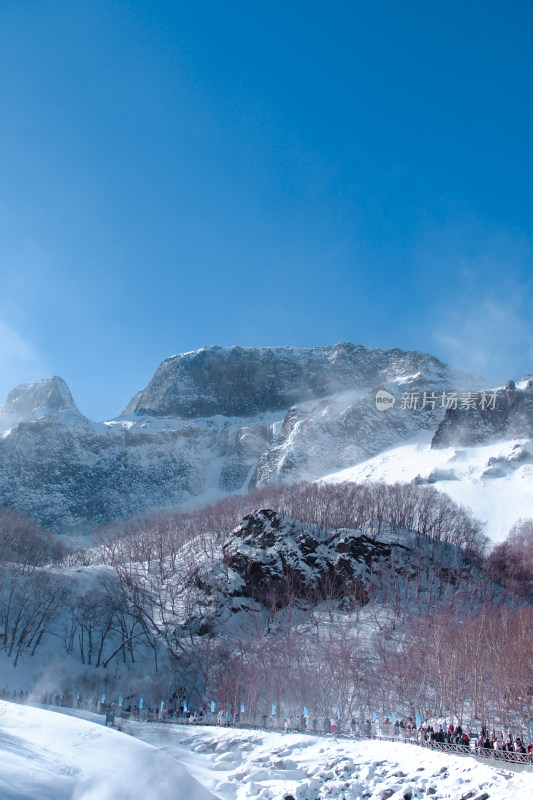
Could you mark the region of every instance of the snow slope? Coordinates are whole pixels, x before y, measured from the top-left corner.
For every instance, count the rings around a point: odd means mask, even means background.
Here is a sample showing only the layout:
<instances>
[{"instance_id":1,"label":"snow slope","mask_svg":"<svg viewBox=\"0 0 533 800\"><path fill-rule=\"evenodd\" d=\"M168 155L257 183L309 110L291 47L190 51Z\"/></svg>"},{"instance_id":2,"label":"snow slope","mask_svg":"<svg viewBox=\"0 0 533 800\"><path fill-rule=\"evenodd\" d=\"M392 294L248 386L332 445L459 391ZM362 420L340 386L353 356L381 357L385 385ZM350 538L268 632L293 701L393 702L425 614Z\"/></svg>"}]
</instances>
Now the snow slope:
<instances>
[{"instance_id":1,"label":"snow slope","mask_svg":"<svg viewBox=\"0 0 533 800\"><path fill-rule=\"evenodd\" d=\"M407 443L387 450L352 467L325 476L322 480L334 482L349 482L382 481L386 483L415 481L422 484L432 484L436 489L446 492L453 500L470 509L476 517L486 524L486 533L493 542L499 542L506 538L510 528L518 519L533 517L533 442L529 439L515 439L468 447L457 446L438 449L430 447L431 437L430 432L422 432Z\"/></svg>"},{"instance_id":2,"label":"snow slope","mask_svg":"<svg viewBox=\"0 0 533 800\"><path fill-rule=\"evenodd\" d=\"M371 800L419 798L429 795L450 800L460 800L465 797L475 799L487 793L491 800L507 800L514 797L533 797L533 772L517 773L478 762L475 758L456 756L424 749L410 744L371 740L354 741L294 733L287 734L219 728L167 725L135 724L131 731L181 761L194 776L223 800L244 800L249 797L264 800L282 800L290 795L296 800L359 800L365 797Z\"/></svg>"},{"instance_id":3,"label":"snow slope","mask_svg":"<svg viewBox=\"0 0 533 800\"><path fill-rule=\"evenodd\" d=\"M302 734L151 723L127 723L130 736L91 722L44 710L0 702L0 797L4 800L151 800L212 800L213 794L224 800L282 800L290 795L296 800L376 800L433 797L451 800L486 798L493 800L533 796L533 773L530 768L516 767L513 771L475 759L436 752L400 742L368 740L355 741Z\"/></svg>"},{"instance_id":4,"label":"snow slope","mask_svg":"<svg viewBox=\"0 0 533 800\"><path fill-rule=\"evenodd\" d=\"M8 800L115 800L122 798L129 800L149 800L156 797L160 800L212 800L212 794L197 782L181 764L149 745L98 724L43 710L0 701L0 799Z\"/></svg>"}]
</instances>

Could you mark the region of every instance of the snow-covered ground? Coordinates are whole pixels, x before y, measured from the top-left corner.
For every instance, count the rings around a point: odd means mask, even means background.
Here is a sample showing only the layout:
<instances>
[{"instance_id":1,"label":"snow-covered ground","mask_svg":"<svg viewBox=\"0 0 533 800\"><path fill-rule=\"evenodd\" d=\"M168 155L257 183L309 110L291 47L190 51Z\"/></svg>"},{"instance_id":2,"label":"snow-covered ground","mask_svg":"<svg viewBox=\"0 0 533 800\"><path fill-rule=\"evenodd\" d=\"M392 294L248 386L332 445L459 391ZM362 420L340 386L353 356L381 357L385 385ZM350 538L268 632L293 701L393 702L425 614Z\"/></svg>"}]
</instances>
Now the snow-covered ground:
<instances>
[{"instance_id":1,"label":"snow-covered ground","mask_svg":"<svg viewBox=\"0 0 533 800\"><path fill-rule=\"evenodd\" d=\"M358 800L366 797L372 800L400 800L428 796L458 800L466 797L474 799L485 793L493 800L533 797L533 772L513 772L481 763L474 758L435 752L410 744L371 740L354 741L294 733L285 734L217 728L190 729L175 725L159 726L143 725L133 729L135 733L181 761L199 781L224 800L244 800L249 797L264 800L283 800L289 796L297 800Z\"/></svg>"},{"instance_id":2,"label":"snow-covered ground","mask_svg":"<svg viewBox=\"0 0 533 800\"><path fill-rule=\"evenodd\" d=\"M527 767L518 772L480 762L473 758L435 752L399 742L355 741L293 733L286 734L223 728L196 727L168 724L126 723L130 735L107 729L97 724L53 712L1 702L0 707L0 797L4 800L137 800L167 800L209 800L213 794L225 800L284 800L290 796L296 800L377 800L431 797L453 800L484 798L495 800L533 797L533 773Z\"/></svg>"},{"instance_id":3,"label":"snow-covered ground","mask_svg":"<svg viewBox=\"0 0 533 800\"><path fill-rule=\"evenodd\" d=\"M485 531L492 542L500 542L506 538L512 525L519 519L533 517L533 497L531 489L533 480L533 443L527 439L517 439L470 447L430 448L431 432L422 431L410 442L387 450L376 456L354 466L324 477L327 482L351 482L382 481L387 483L416 481L429 484L440 491L446 492L454 501L470 509L474 515L486 525Z\"/></svg>"},{"instance_id":4,"label":"snow-covered ground","mask_svg":"<svg viewBox=\"0 0 533 800\"><path fill-rule=\"evenodd\" d=\"M155 798L161 800L213 800L211 793L196 781L181 764L156 748L117 731L106 728L100 724L40 709L0 701L0 799L5 800L148 800Z\"/></svg>"}]
</instances>

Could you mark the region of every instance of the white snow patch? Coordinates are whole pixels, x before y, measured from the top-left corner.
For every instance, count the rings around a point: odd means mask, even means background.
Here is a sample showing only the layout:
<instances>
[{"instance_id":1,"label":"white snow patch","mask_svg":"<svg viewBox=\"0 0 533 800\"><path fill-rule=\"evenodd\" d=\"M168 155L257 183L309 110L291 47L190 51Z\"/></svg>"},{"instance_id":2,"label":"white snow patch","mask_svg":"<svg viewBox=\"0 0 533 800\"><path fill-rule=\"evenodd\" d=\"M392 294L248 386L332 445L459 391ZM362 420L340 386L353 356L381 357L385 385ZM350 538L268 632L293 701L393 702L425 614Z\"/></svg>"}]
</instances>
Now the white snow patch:
<instances>
[{"instance_id":1,"label":"white snow patch","mask_svg":"<svg viewBox=\"0 0 533 800\"><path fill-rule=\"evenodd\" d=\"M161 800L213 800L211 793L193 778L184 766L152 746L100 725L48 711L0 701L0 797L4 800L115 800L123 798L130 800L148 800L155 797Z\"/></svg>"},{"instance_id":2,"label":"white snow patch","mask_svg":"<svg viewBox=\"0 0 533 800\"><path fill-rule=\"evenodd\" d=\"M418 481L423 484L428 484L446 493L456 502L470 509L474 515L486 524L486 533L493 542L499 542L506 538L512 525L520 518L533 517L533 443L527 439L516 439L472 447L453 447L434 449L430 448L431 432L423 431L408 443L389 449L378 455L347 469L325 476L321 479L328 482L349 482L382 481L386 483Z\"/></svg>"}]
</instances>

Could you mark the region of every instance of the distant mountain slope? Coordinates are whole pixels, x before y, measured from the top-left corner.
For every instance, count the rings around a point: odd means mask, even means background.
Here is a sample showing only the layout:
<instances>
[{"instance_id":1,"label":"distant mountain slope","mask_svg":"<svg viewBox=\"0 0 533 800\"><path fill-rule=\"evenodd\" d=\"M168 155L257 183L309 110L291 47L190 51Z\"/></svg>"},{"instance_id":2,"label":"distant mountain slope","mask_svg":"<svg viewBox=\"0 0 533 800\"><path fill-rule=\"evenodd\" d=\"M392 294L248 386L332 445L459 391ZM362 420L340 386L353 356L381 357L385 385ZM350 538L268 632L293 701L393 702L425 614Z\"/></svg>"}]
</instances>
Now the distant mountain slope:
<instances>
[{"instance_id":1,"label":"distant mountain slope","mask_svg":"<svg viewBox=\"0 0 533 800\"><path fill-rule=\"evenodd\" d=\"M500 542L506 538L512 525L521 518L533 517L533 442L528 438L490 441L476 446L465 446L459 445L437 448L431 446L431 432L427 431L407 442L388 449L347 469L325 476L324 480L334 482L352 482L381 481L389 483L414 481L419 484L431 484L434 488L446 493L456 502L470 509L474 515L486 525L485 533L493 542Z\"/></svg>"},{"instance_id":2,"label":"distant mountain slope","mask_svg":"<svg viewBox=\"0 0 533 800\"><path fill-rule=\"evenodd\" d=\"M447 447L455 444L462 445L472 445L483 444L496 439L508 439L533 436L533 379L528 379L521 388L511 381L505 387L493 392L487 393L470 407L448 408L432 440L432 447Z\"/></svg>"},{"instance_id":3,"label":"distant mountain slope","mask_svg":"<svg viewBox=\"0 0 533 800\"><path fill-rule=\"evenodd\" d=\"M60 377L16 387L0 410L0 503L27 513L57 531L87 530L103 522L153 508L208 500L229 493L276 483L315 479L358 464L425 432L429 439L446 425L460 435L460 429L440 399L452 392L482 392L483 380L453 369L428 354L412 351L371 349L343 342L335 346L306 349L284 348L206 348L164 360L147 388L137 394L118 418L97 424L80 414L65 383ZM523 416L516 415L513 429L530 426L530 401L523 403ZM383 412L375 401L378 389L396 401Z\"/></svg>"}]
</instances>

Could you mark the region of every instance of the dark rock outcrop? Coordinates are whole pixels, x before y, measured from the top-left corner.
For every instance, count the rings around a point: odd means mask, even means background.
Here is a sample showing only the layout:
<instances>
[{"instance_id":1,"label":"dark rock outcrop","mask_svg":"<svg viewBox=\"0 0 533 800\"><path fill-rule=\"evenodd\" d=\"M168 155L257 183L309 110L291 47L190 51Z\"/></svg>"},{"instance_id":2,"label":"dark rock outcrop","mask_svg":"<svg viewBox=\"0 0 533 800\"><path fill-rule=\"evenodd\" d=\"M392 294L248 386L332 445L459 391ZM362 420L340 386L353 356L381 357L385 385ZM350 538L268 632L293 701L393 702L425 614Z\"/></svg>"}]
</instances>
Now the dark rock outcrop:
<instances>
[{"instance_id":1,"label":"dark rock outcrop","mask_svg":"<svg viewBox=\"0 0 533 800\"><path fill-rule=\"evenodd\" d=\"M372 596L379 602L420 602L421 597L435 591L441 598L468 589L469 581L477 575L476 567L459 548L407 531L384 531L376 538L354 530L325 531L286 516L272 509L260 509L246 516L227 538L222 547L222 557L227 570L224 606L236 610L247 607L243 599L256 601L270 611L278 610L299 601L306 606L333 600L340 602L343 608L355 608L366 604Z\"/></svg>"},{"instance_id":2,"label":"dark rock outcrop","mask_svg":"<svg viewBox=\"0 0 533 800\"><path fill-rule=\"evenodd\" d=\"M484 444L492 440L499 439L525 438L533 436L533 381L529 380L524 389L518 389L513 381L509 381L506 387L495 392L486 392L483 398L479 398L475 407L465 408L447 409L444 416L433 437L431 447L438 448L460 445L464 446Z\"/></svg>"},{"instance_id":3,"label":"dark rock outcrop","mask_svg":"<svg viewBox=\"0 0 533 800\"><path fill-rule=\"evenodd\" d=\"M369 577L373 567L390 561L392 546L354 531L344 530L322 534L316 528L286 517L271 509L263 509L246 516L223 544L223 559L226 566L234 570L243 580L239 594L256 600L270 608L281 608L298 599L316 602L326 599L350 597L353 603L363 605L368 599ZM407 550L400 545L395 545L395 549Z\"/></svg>"}]
</instances>

